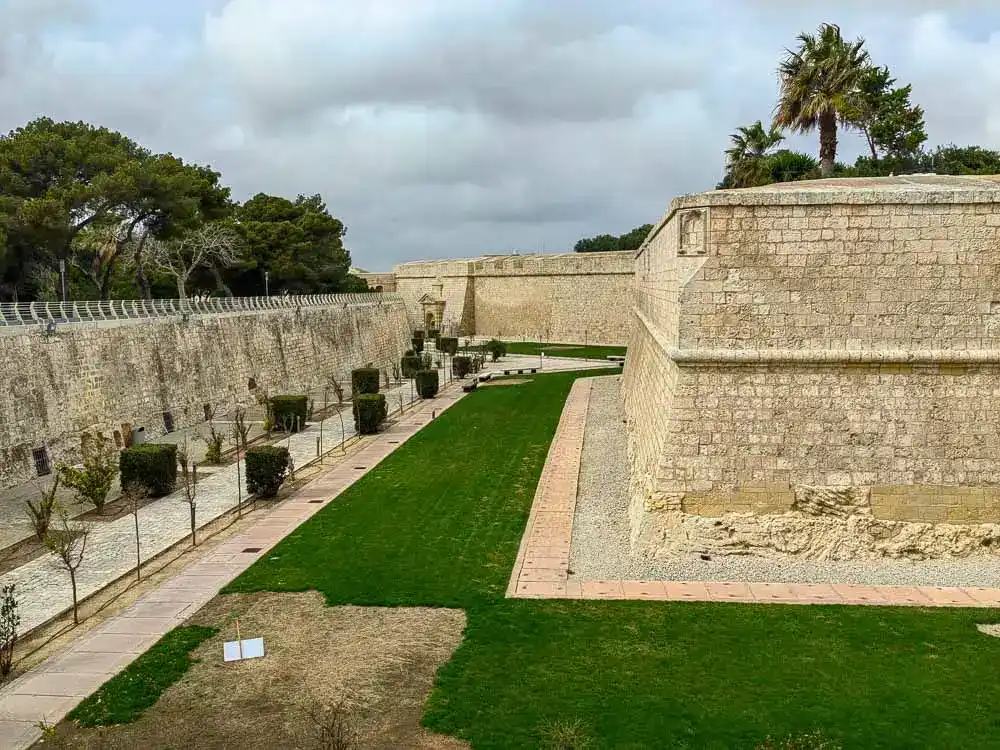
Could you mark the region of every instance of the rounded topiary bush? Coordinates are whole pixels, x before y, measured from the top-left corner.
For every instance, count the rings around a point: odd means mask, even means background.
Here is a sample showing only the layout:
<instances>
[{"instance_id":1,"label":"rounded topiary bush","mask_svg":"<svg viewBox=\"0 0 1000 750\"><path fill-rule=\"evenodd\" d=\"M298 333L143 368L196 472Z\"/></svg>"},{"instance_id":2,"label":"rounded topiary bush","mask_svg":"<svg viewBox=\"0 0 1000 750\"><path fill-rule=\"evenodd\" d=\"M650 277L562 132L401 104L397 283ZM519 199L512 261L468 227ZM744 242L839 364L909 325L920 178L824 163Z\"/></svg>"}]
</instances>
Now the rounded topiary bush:
<instances>
[{"instance_id":1,"label":"rounded topiary bush","mask_svg":"<svg viewBox=\"0 0 1000 750\"><path fill-rule=\"evenodd\" d=\"M423 369L423 358L418 355L409 355L403 357L401 360L401 366L402 376L405 378L413 378L419 370Z\"/></svg>"},{"instance_id":2,"label":"rounded topiary bush","mask_svg":"<svg viewBox=\"0 0 1000 750\"><path fill-rule=\"evenodd\" d=\"M438 338L437 346L438 350L451 355L455 355L458 350L458 341L457 337L442 337L444 336Z\"/></svg>"},{"instance_id":3,"label":"rounded topiary bush","mask_svg":"<svg viewBox=\"0 0 1000 750\"><path fill-rule=\"evenodd\" d=\"M432 328L427 331L427 338L437 341L440 336L440 332L439 329Z\"/></svg>"},{"instance_id":4,"label":"rounded topiary bush","mask_svg":"<svg viewBox=\"0 0 1000 750\"><path fill-rule=\"evenodd\" d=\"M375 434L387 417L387 405L385 395L379 392L378 394L362 394L357 397L354 406L355 427L360 435Z\"/></svg>"},{"instance_id":5,"label":"rounded topiary bush","mask_svg":"<svg viewBox=\"0 0 1000 750\"><path fill-rule=\"evenodd\" d=\"M255 446L247 449L245 456L245 467L248 492L262 498L270 498L275 496L285 480L290 460L289 452L286 446Z\"/></svg>"},{"instance_id":6,"label":"rounded topiary bush","mask_svg":"<svg viewBox=\"0 0 1000 750\"><path fill-rule=\"evenodd\" d=\"M423 399L430 399L437 395L439 388L439 374L437 370L432 370L428 369L417 372L415 380L417 392Z\"/></svg>"},{"instance_id":7,"label":"rounded topiary bush","mask_svg":"<svg viewBox=\"0 0 1000 750\"><path fill-rule=\"evenodd\" d=\"M492 361L496 362L502 357L507 354L507 348L505 343L497 339L492 339L486 343L486 350L489 351L492 356Z\"/></svg>"},{"instance_id":8,"label":"rounded topiary bush","mask_svg":"<svg viewBox=\"0 0 1000 750\"><path fill-rule=\"evenodd\" d=\"M278 395L270 398L268 404L269 418L272 429L285 431L296 432L305 429L308 412L308 397L304 395Z\"/></svg>"},{"instance_id":9,"label":"rounded topiary bush","mask_svg":"<svg viewBox=\"0 0 1000 750\"><path fill-rule=\"evenodd\" d=\"M422 336L412 338L411 342L413 346L413 351L417 353L423 352L424 348L424 339Z\"/></svg>"},{"instance_id":10,"label":"rounded topiary bush","mask_svg":"<svg viewBox=\"0 0 1000 750\"><path fill-rule=\"evenodd\" d=\"M378 393L380 384L380 373L378 369L365 367L353 370L351 374L352 388L352 392L354 395Z\"/></svg>"},{"instance_id":11,"label":"rounded topiary bush","mask_svg":"<svg viewBox=\"0 0 1000 750\"><path fill-rule=\"evenodd\" d=\"M452 362L452 370L455 377L460 379L464 378L472 372L472 360L467 356L455 356Z\"/></svg>"},{"instance_id":12,"label":"rounded topiary bush","mask_svg":"<svg viewBox=\"0 0 1000 750\"><path fill-rule=\"evenodd\" d=\"M418 338L422 340L425 338L425 334L424 330L420 329L415 329L412 334L413 338Z\"/></svg>"},{"instance_id":13,"label":"rounded topiary bush","mask_svg":"<svg viewBox=\"0 0 1000 750\"><path fill-rule=\"evenodd\" d=\"M141 444L122 450L119 456L119 462L121 485L124 488L137 485L143 487L151 497L160 497L170 493L176 488L177 468L177 446L173 444Z\"/></svg>"}]
</instances>

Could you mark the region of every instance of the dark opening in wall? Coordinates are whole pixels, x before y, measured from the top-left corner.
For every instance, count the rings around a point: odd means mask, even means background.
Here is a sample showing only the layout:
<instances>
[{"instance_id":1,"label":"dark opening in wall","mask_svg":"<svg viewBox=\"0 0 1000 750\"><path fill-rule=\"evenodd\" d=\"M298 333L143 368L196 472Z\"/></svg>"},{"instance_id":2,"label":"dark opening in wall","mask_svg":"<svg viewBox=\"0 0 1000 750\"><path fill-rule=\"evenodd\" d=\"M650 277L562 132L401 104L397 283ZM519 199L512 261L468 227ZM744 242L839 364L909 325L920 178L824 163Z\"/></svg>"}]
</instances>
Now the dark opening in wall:
<instances>
[{"instance_id":1,"label":"dark opening in wall","mask_svg":"<svg viewBox=\"0 0 1000 750\"><path fill-rule=\"evenodd\" d=\"M44 446L33 450L33 457L36 469L36 473L38 477L50 475L52 472L47 450Z\"/></svg>"},{"instance_id":2,"label":"dark opening in wall","mask_svg":"<svg viewBox=\"0 0 1000 750\"><path fill-rule=\"evenodd\" d=\"M212 420L213 416L213 410L211 404L205 403L203 406L205 418L207 420Z\"/></svg>"},{"instance_id":3,"label":"dark opening in wall","mask_svg":"<svg viewBox=\"0 0 1000 750\"><path fill-rule=\"evenodd\" d=\"M255 378L251 377L248 381L248 386L247 386L249 391L253 391L257 389L257 384Z\"/></svg>"},{"instance_id":4,"label":"dark opening in wall","mask_svg":"<svg viewBox=\"0 0 1000 750\"><path fill-rule=\"evenodd\" d=\"M169 411L165 411L167 412L163 412L163 419L165 431L167 433L172 433L174 430L174 421L172 415Z\"/></svg>"}]
</instances>

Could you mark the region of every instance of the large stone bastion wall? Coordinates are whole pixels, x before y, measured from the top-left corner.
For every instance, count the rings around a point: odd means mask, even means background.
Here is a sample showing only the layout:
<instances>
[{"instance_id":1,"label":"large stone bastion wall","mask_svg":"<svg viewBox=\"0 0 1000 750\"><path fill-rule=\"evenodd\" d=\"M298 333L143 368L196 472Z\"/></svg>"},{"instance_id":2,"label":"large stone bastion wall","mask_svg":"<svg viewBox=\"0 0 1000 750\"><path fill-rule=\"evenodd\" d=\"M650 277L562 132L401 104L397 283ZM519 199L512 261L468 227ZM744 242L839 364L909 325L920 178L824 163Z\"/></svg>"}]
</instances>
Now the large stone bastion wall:
<instances>
[{"instance_id":1,"label":"large stone bastion wall","mask_svg":"<svg viewBox=\"0 0 1000 750\"><path fill-rule=\"evenodd\" d=\"M633 532L671 511L712 517L741 512L773 514L804 510L896 521L971 523L1000 522L1000 182L995 178L914 176L865 180L830 180L688 196L677 199L637 255L635 319L623 379L630 445Z\"/></svg>"},{"instance_id":2,"label":"large stone bastion wall","mask_svg":"<svg viewBox=\"0 0 1000 750\"><path fill-rule=\"evenodd\" d=\"M176 428L205 420L205 404L221 410L255 401L249 387L252 378L259 392L296 394L321 391L330 376L348 384L351 369L368 363L391 370L409 344L409 324L403 301L390 295L350 295L371 298L362 303L339 300L335 303L218 314L154 317L149 319L59 324L51 336L39 327L21 331L0 330L0 465L0 487L10 486L37 476L32 451L46 446L52 462L78 457L82 432L101 430L109 437L124 424L143 427L150 436L164 433L164 413L169 413Z\"/></svg>"},{"instance_id":3,"label":"large stone bastion wall","mask_svg":"<svg viewBox=\"0 0 1000 750\"><path fill-rule=\"evenodd\" d=\"M426 296L445 301L443 325L462 336L480 335L511 339L544 340L574 343L625 345L628 341L632 306L633 254L628 252L493 256L461 260L412 262L397 266L394 273L396 291L405 299L413 324L419 326L423 314L420 300Z\"/></svg>"}]
</instances>

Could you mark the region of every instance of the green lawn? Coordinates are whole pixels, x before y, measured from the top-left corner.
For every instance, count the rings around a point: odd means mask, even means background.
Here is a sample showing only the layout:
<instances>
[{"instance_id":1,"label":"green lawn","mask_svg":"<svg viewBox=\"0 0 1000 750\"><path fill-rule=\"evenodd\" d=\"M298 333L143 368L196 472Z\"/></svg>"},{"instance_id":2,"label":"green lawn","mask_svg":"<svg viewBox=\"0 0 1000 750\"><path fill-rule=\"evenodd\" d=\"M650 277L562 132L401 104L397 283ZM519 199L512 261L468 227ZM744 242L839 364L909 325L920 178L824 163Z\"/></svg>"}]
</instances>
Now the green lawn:
<instances>
[{"instance_id":1,"label":"green lawn","mask_svg":"<svg viewBox=\"0 0 1000 750\"><path fill-rule=\"evenodd\" d=\"M779 738L819 730L846 748L1000 748L1000 640L976 632L975 623L1000 621L1000 613L975 610L628 602L507 601L503 596L538 477L566 395L578 372L536 376L529 384L476 391L448 410L236 580L228 591L319 589L331 604L452 606L466 608L469 623L462 645L438 676L424 719L430 729L467 738L474 748L543 748L541 728L552 722L577 722L599 748L753 748L769 734Z\"/></svg>"},{"instance_id":2,"label":"green lawn","mask_svg":"<svg viewBox=\"0 0 1000 750\"><path fill-rule=\"evenodd\" d=\"M226 592L320 590L330 604L438 606L467 607L502 599L545 458L567 394L578 373L562 373L537 378L523 385L481 389L448 410L278 545L226 588Z\"/></svg>"},{"instance_id":3,"label":"green lawn","mask_svg":"<svg viewBox=\"0 0 1000 750\"><path fill-rule=\"evenodd\" d=\"M161 694L184 675L192 663L189 654L217 631L209 627L192 626L175 628L162 637L151 649L140 656L124 670L107 682L95 693L84 700L66 717L86 727L115 725L136 721L144 711L155 704Z\"/></svg>"},{"instance_id":4,"label":"green lawn","mask_svg":"<svg viewBox=\"0 0 1000 750\"><path fill-rule=\"evenodd\" d=\"M531 342L506 342L508 354L531 355L537 356L543 350L548 356L557 357L597 359L605 359L609 356L626 356L626 346L581 346L568 344L550 343L542 344Z\"/></svg>"},{"instance_id":5,"label":"green lawn","mask_svg":"<svg viewBox=\"0 0 1000 750\"><path fill-rule=\"evenodd\" d=\"M584 346L571 344L549 343L543 344L532 342L506 342L508 354L538 356L543 350L547 356L558 357L605 360L609 356L626 356L626 346ZM470 350L475 350L475 346Z\"/></svg>"}]
</instances>

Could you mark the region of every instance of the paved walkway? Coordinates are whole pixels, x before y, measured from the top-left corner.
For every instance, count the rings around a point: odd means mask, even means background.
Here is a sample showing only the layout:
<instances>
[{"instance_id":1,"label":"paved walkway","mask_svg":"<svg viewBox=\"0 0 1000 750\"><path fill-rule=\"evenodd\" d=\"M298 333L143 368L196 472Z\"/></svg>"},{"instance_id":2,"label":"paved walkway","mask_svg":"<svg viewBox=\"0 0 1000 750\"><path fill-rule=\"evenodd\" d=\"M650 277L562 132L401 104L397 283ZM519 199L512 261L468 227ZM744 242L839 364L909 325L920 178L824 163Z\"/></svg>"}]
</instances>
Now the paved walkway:
<instances>
[{"instance_id":1,"label":"paved walkway","mask_svg":"<svg viewBox=\"0 0 1000 750\"><path fill-rule=\"evenodd\" d=\"M119 615L102 624L60 653L0 689L0 748L14 750L29 747L42 736L36 723L56 724L82 700L218 594L221 588L268 552L270 548L330 502L428 423L431 419L465 396L456 382L434 399L420 402L400 420L376 436L362 438L360 449L304 486L243 533L225 541L158 588L142 596ZM598 365L562 358L545 361L545 371L560 371L592 368ZM531 366L510 356L493 367L501 369ZM315 444L315 431L303 433ZM186 507L180 500L176 504L186 513Z\"/></svg>"},{"instance_id":2,"label":"paved walkway","mask_svg":"<svg viewBox=\"0 0 1000 750\"><path fill-rule=\"evenodd\" d=\"M567 400L540 479L507 592L510 598L638 599L668 601L719 601L753 603L1000 607L1000 589L985 588L869 586L845 584L788 584L733 582L583 580L570 576L569 564L578 480L592 382L590 378L576 381Z\"/></svg>"}]
</instances>

